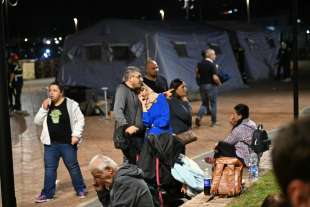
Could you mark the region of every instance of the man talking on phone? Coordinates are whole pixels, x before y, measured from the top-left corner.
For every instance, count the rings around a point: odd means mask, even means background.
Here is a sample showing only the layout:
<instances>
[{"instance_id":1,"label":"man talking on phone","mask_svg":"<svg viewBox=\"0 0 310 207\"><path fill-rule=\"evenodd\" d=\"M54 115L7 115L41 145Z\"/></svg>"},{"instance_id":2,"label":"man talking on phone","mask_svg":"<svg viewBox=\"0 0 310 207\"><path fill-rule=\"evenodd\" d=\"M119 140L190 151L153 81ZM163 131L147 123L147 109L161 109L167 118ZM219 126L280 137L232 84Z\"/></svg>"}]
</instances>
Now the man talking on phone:
<instances>
[{"instance_id":1,"label":"man talking on phone","mask_svg":"<svg viewBox=\"0 0 310 207\"><path fill-rule=\"evenodd\" d=\"M41 107L35 117L34 122L38 125L43 125L41 136L41 141L44 145L44 163L45 169L44 182L44 186L41 192L35 200L36 203L41 203L46 202L53 198L55 193L56 188L55 183L57 175L57 169L60 158L62 158L69 173L77 196L80 198L85 198L87 192L77 158L77 144L81 142L81 138L85 122L84 121L84 117L77 102L64 96L64 88L57 82L53 82L48 87L48 93L49 97L44 100Z\"/></svg>"}]
</instances>

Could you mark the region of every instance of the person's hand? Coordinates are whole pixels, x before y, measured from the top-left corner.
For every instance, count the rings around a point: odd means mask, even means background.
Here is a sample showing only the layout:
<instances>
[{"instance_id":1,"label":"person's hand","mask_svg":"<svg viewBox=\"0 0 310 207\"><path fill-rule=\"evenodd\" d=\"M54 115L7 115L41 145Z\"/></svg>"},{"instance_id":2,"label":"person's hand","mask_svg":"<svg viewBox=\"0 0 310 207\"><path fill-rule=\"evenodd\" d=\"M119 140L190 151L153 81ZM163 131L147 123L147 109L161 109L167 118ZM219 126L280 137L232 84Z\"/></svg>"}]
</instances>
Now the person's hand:
<instances>
[{"instance_id":1,"label":"person's hand","mask_svg":"<svg viewBox=\"0 0 310 207\"><path fill-rule=\"evenodd\" d=\"M188 98L185 96L184 96L180 99L185 102L189 102Z\"/></svg>"},{"instance_id":2,"label":"person's hand","mask_svg":"<svg viewBox=\"0 0 310 207\"><path fill-rule=\"evenodd\" d=\"M42 107L46 110L48 110L50 102L50 99L49 98L45 98L47 99L43 100L42 105Z\"/></svg>"},{"instance_id":3,"label":"person's hand","mask_svg":"<svg viewBox=\"0 0 310 207\"><path fill-rule=\"evenodd\" d=\"M181 188L181 193L186 194L187 192L187 185L185 184L183 184Z\"/></svg>"},{"instance_id":4,"label":"person's hand","mask_svg":"<svg viewBox=\"0 0 310 207\"><path fill-rule=\"evenodd\" d=\"M100 185L96 180L97 179L93 179L93 185L96 191L103 191L105 189L104 186Z\"/></svg>"},{"instance_id":5,"label":"person's hand","mask_svg":"<svg viewBox=\"0 0 310 207\"><path fill-rule=\"evenodd\" d=\"M163 93L166 97L166 98L170 99L172 97L173 93L173 91L176 89L170 89L167 91L163 92Z\"/></svg>"},{"instance_id":6,"label":"person's hand","mask_svg":"<svg viewBox=\"0 0 310 207\"><path fill-rule=\"evenodd\" d=\"M130 135L131 135L135 133L140 129L135 126L131 126L127 128L126 128L125 132Z\"/></svg>"},{"instance_id":7,"label":"person's hand","mask_svg":"<svg viewBox=\"0 0 310 207\"><path fill-rule=\"evenodd\" d=\"M72 136L71 140L71 144L74 145L78 143L79 142L79 138L75 137L77 136Z\"/></svg>"},{"instance_id":8,"label":"person's hand","mask_svg":"<svg viewBox=\"0 0 310 207\"><path fill-rule=\"evenodd\" d=\"M138 97L143 107L144 105L145 107L147 99L140 94L139 93Z\"/></svg>"}]
</instances>

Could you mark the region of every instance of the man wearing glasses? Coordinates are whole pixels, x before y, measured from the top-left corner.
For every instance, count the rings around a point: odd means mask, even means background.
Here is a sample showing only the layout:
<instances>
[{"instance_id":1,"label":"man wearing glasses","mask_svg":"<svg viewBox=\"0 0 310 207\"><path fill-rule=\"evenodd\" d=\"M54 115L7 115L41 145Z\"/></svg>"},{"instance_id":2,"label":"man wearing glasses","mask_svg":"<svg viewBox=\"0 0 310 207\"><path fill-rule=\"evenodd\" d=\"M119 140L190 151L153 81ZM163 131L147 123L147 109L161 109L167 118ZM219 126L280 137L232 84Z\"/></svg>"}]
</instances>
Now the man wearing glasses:
<instances>
[{"instance_id":1,"label":"man wearing glasses","mask_svg":"<svg viewBox=\"0 0 310 207\"><path fill-rule=\"evenodd\" d=\"M168 84L166 78L158 74L159 69L158 65L156 61L152 59L148 59L146 65L146 75L145 75L143 80L145 84L151 88L154 92L158 93L162 93L168 90Z\"/></svg>"},{"instance_id":2,"label":"man wearing glasses","mask_svg":"<svg viewBox=\"0 0 310 207\"><path fill-rule=\"evenodd\" d=\"M143 83L143 79L141 74L139 68L132 66L128 66L126 70L123 75L122 83L118 87L115 95L114 112L116 123L115 122L114 141L115 147L121 149L124 155L124 163L136 164L137 157L140 152L143 143L144 135L144 130L142 118L142 107L137 94L139 90Z\"/></svg>"}]
</instances>

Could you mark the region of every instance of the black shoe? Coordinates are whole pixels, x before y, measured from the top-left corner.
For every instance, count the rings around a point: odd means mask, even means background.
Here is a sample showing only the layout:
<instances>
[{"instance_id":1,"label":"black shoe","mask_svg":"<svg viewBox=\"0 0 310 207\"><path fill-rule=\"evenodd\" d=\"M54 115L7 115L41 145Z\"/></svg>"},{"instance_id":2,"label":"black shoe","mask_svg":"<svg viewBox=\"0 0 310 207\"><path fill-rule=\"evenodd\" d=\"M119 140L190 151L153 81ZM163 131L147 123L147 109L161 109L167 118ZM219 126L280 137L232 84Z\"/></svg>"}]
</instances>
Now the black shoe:
<instances>
[{"instance_id":1,"label":"black shoe","mask_svg":"<svg viewBox=\"0 0 310 207\"><path fill-rule=\"evenodd\" d=\"M196 118L195 121L195 125L198 127L202 126L201 125L200 121L202 121L198 118Z\"/></svg>"}]
</instances>

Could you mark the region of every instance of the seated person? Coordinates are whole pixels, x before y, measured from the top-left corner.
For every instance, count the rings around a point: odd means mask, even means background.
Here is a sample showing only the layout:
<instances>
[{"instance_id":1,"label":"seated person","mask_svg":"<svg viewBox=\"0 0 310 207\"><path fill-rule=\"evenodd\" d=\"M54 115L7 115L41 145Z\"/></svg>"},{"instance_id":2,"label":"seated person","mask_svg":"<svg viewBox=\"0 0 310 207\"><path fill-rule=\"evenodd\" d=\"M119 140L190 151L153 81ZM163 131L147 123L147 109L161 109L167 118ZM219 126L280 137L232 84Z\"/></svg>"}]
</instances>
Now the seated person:
<instances>
[{"instance_id":1,"label":"seated person","mask_svg":"<svg viewBox=\"0 0 310 207\"><path fill-rule=\"evenodd\" d=\"M162 194L158 187L160 187L166 191L169 198L164 200L168 203L167 199L180 197L182 184L176 181L171 175L170 171L174 164L177 160L180 153L184 151L184 146L172 136L172 130L170 124L170 114L168 102L166 97L169 92L157 94L147 86L143 84L139 95L139 99L142 105L143 113L143 122L147 130L144 145L143 145L138 163L138 166L144 171L145 179L148 184L154 199L154 204L159 205L160 201L162 204ZM156 176L156 171L159 171L159 178ZM175 195L176 193L180 195Z\"/></svg>"},{"instance_id":2,"label":"seated person","mask_svg":"<svg viewBox=\"0 0 310 207\"><path fill-rule=\"evenodd\" d=\"M122 166L118 166L112 159L104 155L98 154L92 158L89 164L89 169L93 177L94 181L94 186L100 201L104 207L114 206L139 207L154 207L151 194L147 185L143 179L143 174L142 170L135 165L130 164L126 164Z\"/></svg>"},{"instance_id":3,"label":"seated person","mask_svg":"<svg viewBox=\"0 0 310 207\"><path fill-rule=\"evenodd\" d=\"M175 79L173 80L172 80L170 85L170 89L174 89L172 97L168 100L170 108L170 115L172 130L174 134L176 134L184 132L192 128L192 108L189 101L187 97L187 91L186 87L185 82L179 79Z\"/></svg>"},{"instance_id":4,"label":"seated person","mask_svg":"<svg viewBox=\"0 0 310 207\"><path fill-rule=\"evenodd\" d=\"M239 104L235 106L229 122L232 124L232 129L229 135L222 141L217 144L215 148L214 157L205 157L205 161L209 163L213 163L214 159L222 156L227 157L237 157L244 165L248 167L250 160L250 155L252 151L250 147L251 142L253 133L256 128L256 123L249 119L249 107L244 104Z\"/></svg>"}]
</instances>

